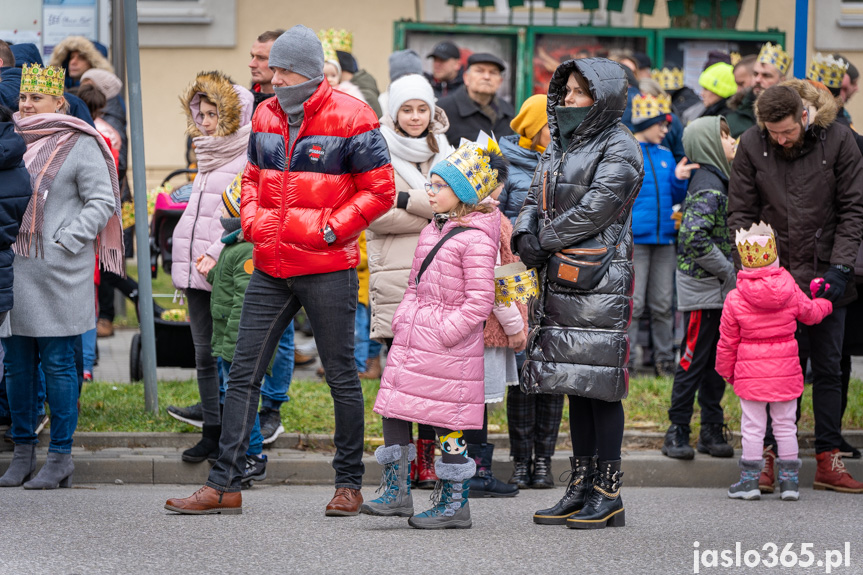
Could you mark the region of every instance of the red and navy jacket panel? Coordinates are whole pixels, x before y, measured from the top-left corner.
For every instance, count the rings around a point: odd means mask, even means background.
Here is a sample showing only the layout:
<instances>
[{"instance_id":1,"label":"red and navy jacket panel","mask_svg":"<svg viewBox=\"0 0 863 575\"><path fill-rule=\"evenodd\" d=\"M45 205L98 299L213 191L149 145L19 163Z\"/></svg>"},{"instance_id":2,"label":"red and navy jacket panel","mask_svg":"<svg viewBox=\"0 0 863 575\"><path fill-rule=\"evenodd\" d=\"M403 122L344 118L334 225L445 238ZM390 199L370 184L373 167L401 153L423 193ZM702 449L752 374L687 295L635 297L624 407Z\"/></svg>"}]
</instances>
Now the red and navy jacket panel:
<instances>
[{"instance_id":1,"label":"red and navy jacket panel","mask_svg":"<svg viewBox=\"0 0 863 575\"><path fill-rule=\"evenodd\" d=\"M359 261L358 236L372 221L385 213L393 204L395 193L394 176L386 143L379 130L379 124L372 109L353 97L334 91L325 80L304 105L304 119L292 149L288 150L289 139L287 118L275 97L259 105L253 118L247 165L243 175L241 205L243 235L254 243L254 262L256 269L280 278L337 271L356 267ZM326 244L322 230L328 225L334 230L337 240L332 246Z\"/></svg>"}]
</instances>

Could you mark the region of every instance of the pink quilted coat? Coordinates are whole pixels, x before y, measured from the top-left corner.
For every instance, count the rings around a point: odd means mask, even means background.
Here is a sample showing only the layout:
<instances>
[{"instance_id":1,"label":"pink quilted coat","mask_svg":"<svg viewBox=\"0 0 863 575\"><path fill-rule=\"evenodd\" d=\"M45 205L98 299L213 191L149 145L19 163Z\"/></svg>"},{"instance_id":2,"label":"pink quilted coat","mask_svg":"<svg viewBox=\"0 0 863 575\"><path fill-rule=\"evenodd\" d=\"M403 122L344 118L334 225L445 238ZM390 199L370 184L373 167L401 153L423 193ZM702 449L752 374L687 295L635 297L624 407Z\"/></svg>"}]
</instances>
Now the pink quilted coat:
<instances>
[{"instance_id":1,"label":"pink quilted coat","mask_svg":"<svg viewBox=\"0 0 863 575\"><path fill-rule=\"evenodd\" d=\"M499 247L500 213L496 210L489 214L473 213L462 219L462 225L478 229L461 233L448 240L439 251L417 285L415 279L425 257L443 236L459 223L448 221L440 231L433 221L421 233L414 257L407 290L395 313L392 324L394 339L373 411L383 416L457 430L482 428L484 406L484 360L483 324L494 306L494 269Z\"/></svg>"},{"instance_id":2,"label":"pink quilted coat","mask_svg":"<svg viewBox=\"0 0 863 575\"><path fill-rule=\"evenodd\" d=\"M826 299L811 299L803 293L787 270L780 268L744 269L738 273L736 287L726 298L720 323L720 340L717 348L716 371L732 385L736 394L742 399L767 402L783 402L798 398L803 393L803 378L795 335L798 320L807 325L817 324L832 312L832 303Z\"/></svg>"}]
</instances>

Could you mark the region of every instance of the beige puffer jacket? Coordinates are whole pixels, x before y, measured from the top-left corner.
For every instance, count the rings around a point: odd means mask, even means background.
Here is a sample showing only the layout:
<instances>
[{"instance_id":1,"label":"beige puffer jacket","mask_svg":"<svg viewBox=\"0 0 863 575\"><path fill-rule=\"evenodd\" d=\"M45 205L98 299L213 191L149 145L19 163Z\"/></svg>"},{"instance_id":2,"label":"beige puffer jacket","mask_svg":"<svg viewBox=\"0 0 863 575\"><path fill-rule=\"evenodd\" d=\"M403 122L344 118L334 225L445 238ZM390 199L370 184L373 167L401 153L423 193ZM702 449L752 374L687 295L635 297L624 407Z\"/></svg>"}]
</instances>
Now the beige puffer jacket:
<instances>
[{"instance_id":1,"label":"beige puffer jacket","mask_svg":"<svg viewBox=\"0 0 863 575\"><path fill-rule=\"evenodd\" d=\"M425 189L410 189L404 178L395 169L395 180L396 196L393 207L370 225L366 233L369 269L370 273L369 294L371 311L370 338L380 340L393 338L391 323L397 306L402 300L408 285L408 279L420 233L434 216ZM444 134L449 126L445 113L437 107L431 130L436 134ZM411 197L406 210L396 207L398 192L407 191ZM427 161L419 164L419 169L426 177L433 166L433 156ZM393 128L392 119L386 114L379 122Z\"/></svg>"}]
</instances>

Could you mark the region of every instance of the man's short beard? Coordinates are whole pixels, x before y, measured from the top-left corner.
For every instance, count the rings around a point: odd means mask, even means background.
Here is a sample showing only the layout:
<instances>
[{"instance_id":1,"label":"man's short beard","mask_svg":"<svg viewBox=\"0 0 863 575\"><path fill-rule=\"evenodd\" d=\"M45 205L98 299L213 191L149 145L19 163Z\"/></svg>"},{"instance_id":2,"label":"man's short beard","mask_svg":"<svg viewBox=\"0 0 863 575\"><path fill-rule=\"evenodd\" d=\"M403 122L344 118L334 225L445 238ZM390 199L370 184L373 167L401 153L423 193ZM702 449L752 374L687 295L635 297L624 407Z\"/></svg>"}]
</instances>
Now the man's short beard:
<instances>
[{"instance_id":1,"label":"man's short beard","mask_svg":"<svg viewBox=\"0 0 863 575\"><path fill-rule=\"evenodd\" d=\"M785 147L777 143L772 137L767 137L776 151L786 160L793 160L799 157L805 142L805 137L806 133L805 128L801 121L801 131L798 140L790 147Z\"/></svg>"}]
</instances>

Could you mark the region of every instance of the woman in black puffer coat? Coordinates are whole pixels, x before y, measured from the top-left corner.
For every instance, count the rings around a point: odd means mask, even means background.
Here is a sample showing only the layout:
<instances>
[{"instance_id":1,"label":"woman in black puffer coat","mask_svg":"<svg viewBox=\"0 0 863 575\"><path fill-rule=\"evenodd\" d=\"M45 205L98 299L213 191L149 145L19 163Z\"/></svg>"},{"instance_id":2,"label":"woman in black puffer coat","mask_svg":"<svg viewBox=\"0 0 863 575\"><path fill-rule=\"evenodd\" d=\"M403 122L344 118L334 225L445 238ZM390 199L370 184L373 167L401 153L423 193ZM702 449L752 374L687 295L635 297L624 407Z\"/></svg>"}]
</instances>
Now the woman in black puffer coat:
<instances>
[{"instance_id":1,"label":"woman in black puffer coat","mask_svg":"<svg viewBox=\"0 0 863 575\"><path fill-rule=\"evenodd\" d=\"M531 306L531 333L522 377L527 392L569 394L571 434L573 443L572 478L562 499L554 507L535 512L534 521L541 524L565 524L573 529L624 525L624 511L620 493L620 458L624 419L622 400L627 394L629 344L626 331L632 314L633 272L631 231L626 231L608 271L596 287L585 291L560 286L543 275L542 294ZM621 65L604 58L565 61L556 71L548 87L548 116L552 142L542 157L513 233L513 248L527 265L544 271L548 259L554 253L594 237L606 245L614 245L627 220L643 179L643 162L638 142L620 122L627 100L627 80ZM547 195L547 215L543 210L543 187Z\"/></svg>"}]
</instances>

